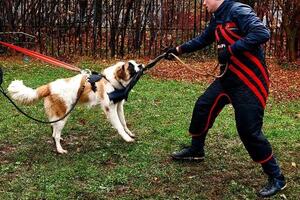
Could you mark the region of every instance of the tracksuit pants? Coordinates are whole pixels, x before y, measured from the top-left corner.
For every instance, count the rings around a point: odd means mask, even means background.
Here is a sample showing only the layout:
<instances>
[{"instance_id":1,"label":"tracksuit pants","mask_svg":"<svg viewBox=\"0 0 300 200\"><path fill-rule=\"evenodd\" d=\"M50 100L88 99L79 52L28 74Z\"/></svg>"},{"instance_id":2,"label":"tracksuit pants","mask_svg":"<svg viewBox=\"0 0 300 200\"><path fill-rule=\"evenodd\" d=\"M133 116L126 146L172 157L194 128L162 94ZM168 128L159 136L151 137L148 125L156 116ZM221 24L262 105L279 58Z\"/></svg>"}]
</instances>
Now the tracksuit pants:
<instances>
[{"instance_id":1,"label":"tracksuit pants","mask_svg":"<svg viewBox=\"0 0 300 200\"><path fill-rule=\"evenodd\" d=\"M231 103L234 109L236 124L238 133L245 147L253 161L261 163L264 171L267 175L276 177L281 174L280 169L273 155L271 146L270 144L263 134L262 129L264 112L264 108L258 99L248 87L244 85L230 88L225 88L220 80L218 78L210 85L203 95L199 97L195 104L189 130L192 137L192 146L197 146L203 149L206 136L208 131L212 126L216 118L226 104Z\"/></svg>"}]
</instances>

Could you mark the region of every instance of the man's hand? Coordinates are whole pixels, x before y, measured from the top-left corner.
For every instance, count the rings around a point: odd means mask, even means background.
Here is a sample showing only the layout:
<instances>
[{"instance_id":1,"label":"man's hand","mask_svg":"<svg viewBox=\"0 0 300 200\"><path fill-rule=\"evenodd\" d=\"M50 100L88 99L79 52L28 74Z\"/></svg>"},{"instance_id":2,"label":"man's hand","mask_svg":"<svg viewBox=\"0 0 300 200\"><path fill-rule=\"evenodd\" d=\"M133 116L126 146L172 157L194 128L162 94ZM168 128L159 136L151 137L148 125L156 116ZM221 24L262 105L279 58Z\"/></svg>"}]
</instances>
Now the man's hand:
<instances>
[{"instance_id":1,"label":"man's hand","mask_svg":"<svg viewBox=\"0 0 300 200\"><path fill-rule=\"evenodd\" d=\"M169 60L173 60L174 58L174 56L170 54L173 54L177 56L179 55L179 52L177 51L177 47L171 47L173 48L169 48L165 53L166 53L165 58L165 59Z\"/></svg>"},{"instance_id":2,"label":"man's hand","mask_svg":"<svg viewBox=\"0 0 300 200\"><path fill-rule=\"evenodd\" d=\"M223 48L218 49L218 58L219 64L223 65L227 64L230 59L231 54L227 47L223 47Z\"/></svg>"}]
</instances>

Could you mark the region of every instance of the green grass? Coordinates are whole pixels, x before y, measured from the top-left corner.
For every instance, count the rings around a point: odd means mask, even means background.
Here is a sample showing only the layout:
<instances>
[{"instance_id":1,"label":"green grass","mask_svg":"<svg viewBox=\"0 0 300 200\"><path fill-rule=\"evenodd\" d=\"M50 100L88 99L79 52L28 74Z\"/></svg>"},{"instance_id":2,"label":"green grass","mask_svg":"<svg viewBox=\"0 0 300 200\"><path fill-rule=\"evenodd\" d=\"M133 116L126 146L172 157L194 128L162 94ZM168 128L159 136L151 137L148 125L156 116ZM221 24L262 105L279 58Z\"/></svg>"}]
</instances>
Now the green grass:
<instances>
[{"instance_id":1,"label":"green grass","mask_svg":"<svg viewBox=\"0 0 300 200\"><path fill-rule=\"evenodd\" d=\"M190 138L187 133L194 102L207 86L203 84L195 84L184 82L157 80L145 75L131 93L125 108L125 114L130 128L137 136L136 142L132 144L126 144L106 120L100 108L96 107L89 109L77 106L68 121L63 133L63 147L70 152L65 155L57 155L51 137L51 128L47 125L39 124L29 120L15 110L4 97L0 95L0 199L256 199L256 192L265 181L266 177L262 173L259 165L251 161L236 133L233 109L229 105L224 109L216 121L208 136L206 147L206 160L202 163L177 163L170 160L169 154L184 145L190 143ZM275 103L271 97L265 115L264 131L272 144L288 181L288 188L282 193L289 199L297 199L300 195L300 161L300 131L299 118L295 118L295 114L300 110L300 101ZM40 63L28 63L0 61L5 71L4 89L13 79L22 79L28 86L36 87L58 78L71 76L75 74L62 69L51 68ZM43 103L32 106L21 106L28 113L39 118L46 119L43 113ZM92 67L99 71L103 66ZM92 63L84 63L89 68ZM279 195L272 199L282 199ZM292 162L296 163L296 167L292 167Z\"/></svg>"}]
</instances>

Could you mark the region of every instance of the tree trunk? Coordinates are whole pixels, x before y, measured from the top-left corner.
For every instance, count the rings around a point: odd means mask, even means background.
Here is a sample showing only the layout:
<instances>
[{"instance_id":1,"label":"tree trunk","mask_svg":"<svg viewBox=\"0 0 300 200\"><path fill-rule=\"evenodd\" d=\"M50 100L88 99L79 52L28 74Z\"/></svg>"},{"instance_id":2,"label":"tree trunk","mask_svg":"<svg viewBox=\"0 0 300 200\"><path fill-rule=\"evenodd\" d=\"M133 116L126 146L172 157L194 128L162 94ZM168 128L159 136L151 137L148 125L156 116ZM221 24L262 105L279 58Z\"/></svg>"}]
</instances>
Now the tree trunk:
<instances>
[{"instance_id":1,"label":"tree trunk","mask_svg":"<svg viewBox=\"0 0 300 200\"><path fill-rule=\"evenodd\" d=\"M297 52L296 45L297 47L296 41L296 37L297 29L293 28L292 31L288 26L286 30L285 30L287 34L286 33L287 37L287 43L288 57L288 61L291 62L295 62L297 59Z\"/></svg>"},{"instance_id":2,"label":"tree trunk","mask_svg":"<svg viewBox=\"0 0 300 200\"><path fill-rule=\"evenodd\" d=\"M124 48L125 44L126 30L127 27L129 22L130 16L130 12L132 9L133 4L133 0L129 0L131 1L127 2L126 11L124 21L124 23L121 30L122 31L121 42L120 51L120 55L123 57L125 53Z\"/></svg>"},{"instance_id":3,"label":"tree trunk","mask_svg":"<svg viewBox=\"0 0 300 200\"><path fill-rule=\"evenodd\" d=\"M286 42L287 40L286 47L288 54L286 59L290 62L295 62L297 59L297 43L296 45L297 38L296 40L297 35L296 35L300 28L300 24L298 21L300 18L300 6L298 2L296 2L300 0L294 0L282 2L279 0L277 0L278 5L281 7L282 11L282 25L285 31L286 35Z\"/></svg>"}]
</instances>

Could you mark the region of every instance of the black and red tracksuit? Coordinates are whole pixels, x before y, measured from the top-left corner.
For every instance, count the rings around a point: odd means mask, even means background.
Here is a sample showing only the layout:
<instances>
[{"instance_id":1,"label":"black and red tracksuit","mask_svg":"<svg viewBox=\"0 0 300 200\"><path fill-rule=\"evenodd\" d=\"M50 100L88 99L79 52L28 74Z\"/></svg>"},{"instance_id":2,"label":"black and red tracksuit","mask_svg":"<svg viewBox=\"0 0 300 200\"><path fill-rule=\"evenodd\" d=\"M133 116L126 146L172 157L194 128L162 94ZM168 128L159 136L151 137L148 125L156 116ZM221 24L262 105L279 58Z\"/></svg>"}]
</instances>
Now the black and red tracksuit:
<instances>
[{"instance_id":1,"label":"black and red tracksuit","mask_svg":"<svg viewBox=\"0 0 300 200\"><path fill-rule=\"evenodd\" d=\"M234 109L237 129L240 137L249 154L254 161L263 164L268 163L273 167L264 169L267 174L272 175L278 175L280 170L273 156L271 145L262 133L262 129L264 112L269 91L269 75L266 67L264 55L261 45L269 39L270 35L268 30L262 23L251 8L247 5L230 0L225 0L213 15L208 26L202 34L180 46L181 53L189 53L203 48L216 41L218 46L226 46L231 54L228 64L228 69L224 76L214 81L205 92L196 102L193 113L189 130L192 137L202 141L203 146L207 132L212 126L216 118L225 105L231 103Z\"/></svg>"}]
</instances>

